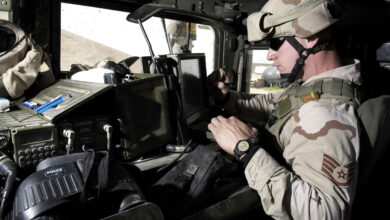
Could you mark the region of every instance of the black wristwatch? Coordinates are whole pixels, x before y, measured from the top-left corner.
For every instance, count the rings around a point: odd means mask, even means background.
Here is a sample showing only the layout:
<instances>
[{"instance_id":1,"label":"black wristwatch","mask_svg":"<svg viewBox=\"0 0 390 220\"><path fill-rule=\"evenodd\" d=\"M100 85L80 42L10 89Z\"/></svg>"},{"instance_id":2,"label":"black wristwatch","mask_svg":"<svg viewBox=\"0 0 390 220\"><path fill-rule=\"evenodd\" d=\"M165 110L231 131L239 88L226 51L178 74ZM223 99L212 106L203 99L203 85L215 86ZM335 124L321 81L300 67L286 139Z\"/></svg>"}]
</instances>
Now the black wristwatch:
<instances>
[{"instance_id":1,"label":"black wristwatch","mask_svg":"<svg viewBox=\"0 0 390 220\"><path fill-rule=\"evenodd\" d=\"M259 142L257 137L250 137L250 138L243 140L238 141L234 149L234 156L238 159L240 159L241 156L245 154Z\"/></svg>"}]
</instances>

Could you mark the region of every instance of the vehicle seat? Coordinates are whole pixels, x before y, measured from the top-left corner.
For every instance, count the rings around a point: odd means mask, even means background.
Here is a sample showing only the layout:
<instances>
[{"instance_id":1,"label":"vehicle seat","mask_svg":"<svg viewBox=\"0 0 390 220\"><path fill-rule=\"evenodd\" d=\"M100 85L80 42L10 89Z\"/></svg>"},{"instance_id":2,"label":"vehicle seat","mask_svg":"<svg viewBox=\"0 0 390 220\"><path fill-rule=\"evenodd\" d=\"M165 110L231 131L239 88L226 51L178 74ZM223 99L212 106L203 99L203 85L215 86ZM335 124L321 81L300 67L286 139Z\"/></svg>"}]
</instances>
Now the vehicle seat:
<instances>
[{"instance_id":1,"label":"vehicle seat","mask_svg":"<svg viewBox=\"0 0 390 220\"><path fill-rule=\"evenodd\" d=\"M390 95L385 95L372 99L368 100L361 105L358 110L359 116L364 127L362 125L362 134L367 133L369 140L361 144L360 162L365 159L369 154L369 159L358 165L360 170L356 196L353 207L351 219L378 219L387 214L387 206L383 199L389 198L390 190L388 186L389 182L387 176L388 171L387 168L389 165L387 161L390 155L390 137L389 133L390 129ZM368 145L372 148L367 150L367 146ZM379 122L374 119L379 119Z\"/></svg>"}]
</instances>

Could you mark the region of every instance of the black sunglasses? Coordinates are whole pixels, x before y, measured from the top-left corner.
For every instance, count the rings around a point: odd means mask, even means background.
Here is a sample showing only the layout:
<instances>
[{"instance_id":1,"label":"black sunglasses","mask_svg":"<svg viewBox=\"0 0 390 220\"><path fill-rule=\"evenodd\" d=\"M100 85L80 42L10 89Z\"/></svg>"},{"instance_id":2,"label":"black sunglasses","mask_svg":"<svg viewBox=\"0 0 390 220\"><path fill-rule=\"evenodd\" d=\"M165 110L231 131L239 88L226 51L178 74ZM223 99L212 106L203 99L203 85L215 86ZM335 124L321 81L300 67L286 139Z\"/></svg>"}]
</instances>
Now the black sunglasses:
<instances>
[{"instance_id":1,"label":"black sunglasses","mask_svg":"<svg viewBox=\"0 0 390 220\"><path fill-rule=\"evenodd\" d=\"M268 39L268 44L269 48L270 48L275 51L278 51L279 49L282 45L286 39L283 37L275 37L277 38L273 38L269 40Z\"/></svg>"}]
</instances>

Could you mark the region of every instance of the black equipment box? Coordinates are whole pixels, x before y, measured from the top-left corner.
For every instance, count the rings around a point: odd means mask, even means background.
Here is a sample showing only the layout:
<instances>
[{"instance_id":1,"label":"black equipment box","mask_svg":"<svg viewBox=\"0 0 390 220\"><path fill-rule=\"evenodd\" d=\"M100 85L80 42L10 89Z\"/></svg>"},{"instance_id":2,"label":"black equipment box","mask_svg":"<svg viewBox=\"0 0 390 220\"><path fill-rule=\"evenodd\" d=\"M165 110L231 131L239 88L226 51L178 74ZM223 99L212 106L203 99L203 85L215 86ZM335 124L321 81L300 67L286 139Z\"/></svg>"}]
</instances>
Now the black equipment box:
<instances>
[{"instance_id":1,"label":"black equipment box","mask_svg":"<svg viewBox=\"0 0 390 220\"><path fill-rule=\"evenodd\" d=\"M123 149L121 153L123 159L128 160L141 155L147 152L172 142L174 139L171 122L171 115L167 90L164 76L160 74L134 74L135 79L125 83L119 84L115 86L115 97L116 101L115 105L116 113L121 121L121 134L123 142Z\"/></svg>"}]
</instances>

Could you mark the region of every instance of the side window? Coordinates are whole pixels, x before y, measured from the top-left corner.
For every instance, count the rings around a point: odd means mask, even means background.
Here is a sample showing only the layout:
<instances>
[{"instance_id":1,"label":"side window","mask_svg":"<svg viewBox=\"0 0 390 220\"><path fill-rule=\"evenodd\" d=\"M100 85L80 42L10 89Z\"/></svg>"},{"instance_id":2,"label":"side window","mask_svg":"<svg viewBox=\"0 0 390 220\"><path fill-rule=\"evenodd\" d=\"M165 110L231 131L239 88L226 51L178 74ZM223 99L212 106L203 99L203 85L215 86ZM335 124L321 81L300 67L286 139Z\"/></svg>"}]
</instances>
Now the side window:
<instances>
[{"instance_id":1,"label":"side window","mask_svg":"<svg viewBox=\"0 0 390 220\"><path fill-rule=\"evenodd\" d=\"M119 62L129 57L143 57L150 56L149 48L138 24L128 22L126 19L128 12L124 12L92 7L63 3L61 5L61 70L66 71L70 69L72 64L81 64L93 67L99 62L103 60L111 60L115 62ZM206 58L207 72L211 72L214 67L214 55L215 33L212 27L198 24L191 24L190 50L194 53L205 52ZM157 55L169 54L170 52L167 39L163 27L163 18L152 17L143 23L145 31L150 41L154 54ZM164 19L168 34L170 35L173 53L179 53L181 48L187 43L187 37L188 23L168 19ZM134 72L141 72L141 64L135 64L135 67L130 69Z\"/></svg>"},{"instance_id":2,"label":"side window","mask_svg":"<svg viewBox=\"0 0 390 220\"><path fill-rule=\"evenodd\" d=\"M274 66L272 61L267 60L268 49L249 49L247 55L246 70L247 78L250 79L246 91L252 94L261 94L280 91L285 87L285 84L281 81L279 72Z\"/></svg>"}]
</instances>

